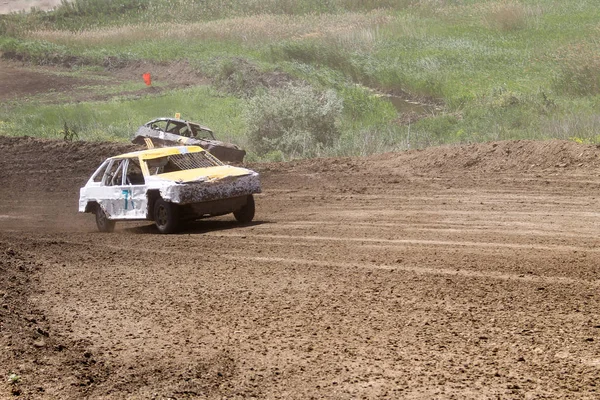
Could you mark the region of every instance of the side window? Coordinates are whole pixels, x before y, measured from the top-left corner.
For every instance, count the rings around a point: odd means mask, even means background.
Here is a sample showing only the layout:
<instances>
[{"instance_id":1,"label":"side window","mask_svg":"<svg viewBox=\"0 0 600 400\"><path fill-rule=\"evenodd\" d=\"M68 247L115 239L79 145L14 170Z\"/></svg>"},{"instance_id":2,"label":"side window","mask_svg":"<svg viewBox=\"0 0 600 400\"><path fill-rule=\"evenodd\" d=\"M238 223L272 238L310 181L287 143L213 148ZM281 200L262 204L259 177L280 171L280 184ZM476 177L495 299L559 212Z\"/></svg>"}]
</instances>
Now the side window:
<instances>
[{"instance_id":1,"label":"side window","mask_svg":"<svg viewBox=\"0 0 600 400\"><path fill-rule=\"evenodd\" d=\"M143 185L145 182L143 174L141 169L139 165L139 159L129 159L126 175L126 183L132 185Z\"/></svg>"},{"instance_id":2,"label":"side window","mask_svg":"<svg viewBox=\"0 0 600 400\"><path fill-rule=\"evenodd\" d=\"M214 136L210 130L204 129L200 126L195 124L190 123L189 126L192 128L191 137L206 139L210 139L215 140Z\"/></svg>"},{"instance_id":3,"label":"side window","mask_svg":"<svg viewBox=\"0 0 600 400\"><path fill-rule=\"evenodd\" d=\"M104 185L109 186L117 186L123 184L122 180L123 174L123 166L126 160L113 160L112 164L110 164L105 173L103 181Z\"/></svg>"},{"instance_id":4,"label":"side window","mask_svg":"<svg viewBox=\"0 0 600 400\"><path fill-rule=\"evenodd\" d=\"M153 129L157 130L166 131L167 121L157 121L153 123L152 123L150 127Z\"/></svg>"},{"instance_id":5,"label":"side window","mask_svg":"<svg viewBox=\"0 0 600 400\"><path fill-rule=\"evenodd\" d=\"M190 137L191 135L191 131L190 133L189 129L187 125L182 125L182 127L180 129L179 133L181 136Z\"/></svg>"},{"instance_id":6,"label":"side window","mask_svg":"<svg viewBox=\"0 0 600 400\"><path fill-rule=\"evenodd\" d=\"M194 137L194 138L198 136L199 128L197 125L193 124L189 124L190 128L191 128L190 137Z\"/></svg>"},{"instance_id":7,"label":"side window","mask_svg":"<svg viewBox=\"0 0 600 400\"><path fill-rule=\"evenodd\" d=\"M105 172L110 162L105 162L96 172L92 178L94 182L98 183L102 182Z\"/></svg>"},{"instance_id":8,"label":"side window","mask_svg":"<svg viewBox=\"0 0 600 400\"><path fill-rule=\"evenodd\" d=\"M180 135L184 134L187 130L187 128L186 124L180 122L174 121L169 121L166 132L172 133L178 135Z\"/></svg>"}]
</instances>

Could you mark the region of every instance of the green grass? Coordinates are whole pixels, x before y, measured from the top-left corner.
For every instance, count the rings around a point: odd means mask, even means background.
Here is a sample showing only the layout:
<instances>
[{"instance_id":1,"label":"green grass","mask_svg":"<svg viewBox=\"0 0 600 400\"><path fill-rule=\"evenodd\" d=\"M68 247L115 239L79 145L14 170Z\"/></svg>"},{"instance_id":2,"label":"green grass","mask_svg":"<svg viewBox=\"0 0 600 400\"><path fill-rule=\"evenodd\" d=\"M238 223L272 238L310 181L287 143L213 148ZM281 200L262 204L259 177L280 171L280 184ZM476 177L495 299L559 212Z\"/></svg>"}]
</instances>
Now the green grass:
<instances>
[{"instance_id":1,"label":"green grass","mask_svg":"<svg viewBox=\"0 0 600 400\"><path fill-rule=\"evenodd\" d=\"M39 64L62 64L91 66L123 65L136 60L167 62L185 59L216 83L213 89L198 88L157 97L106 102L35 107L29 106L4 106L0 131L8 125L32 121L34 135L51 135L67 117L82 127L85 139L126 138L139 121L183 110L192 92L203 106L185 109L207 125L233 132L231 138L247 144L245 121L240 116L252 96L270 88L248 82L261 76L230 73L225 69L237 65L226 60L240 59L262 72L283 72L320 90L335 89L345 105L338 124L342 133L339 140L318 155L347 155L451 143L524 138L543 139L556 137L594 143L598 141L598 104L600 96L600 46L596 39L600 25L600 7L592 0L572 2L541 0L436 2L421 0L362 1L352 0L253 0L242 3L231 0L179 1L128 0L121 9L113 1L75 0L72 6L64 6L53 12L5 16L0 24L0 52ZM385 99L374 95L372 91L400 93L409 98L442 103L441 110L421 117L418 122L397 113ZM129 86L91 89L113 95L131 90ZM125 111L133 115L136 121L111 114ZM230 79L223 85L224 73Z\"/></svg>"},{"instance_id":2,"label":"green grass","mask_svg":"<svg viewBox=\"0 0 600 400\"><path fill-rule=\"evenodd\" d=\"M89 102L58 104L43 104L37 103L14 105L3 105L0 109L0 135L25 135L49 138L62 138L60 133L66 121L70 127L77 129L80 140L109 140L126 141L130 139L140 125L159 116L174 116L177 111L183 118L200 122L212 128L219 139L243 142L243 124L241 118L241 107L240 100L232 97L223 97L207 86L190 89L173 91L164 95L148 96L138 99L115 99L103 102Z\"/></svg>"}]
</instances>

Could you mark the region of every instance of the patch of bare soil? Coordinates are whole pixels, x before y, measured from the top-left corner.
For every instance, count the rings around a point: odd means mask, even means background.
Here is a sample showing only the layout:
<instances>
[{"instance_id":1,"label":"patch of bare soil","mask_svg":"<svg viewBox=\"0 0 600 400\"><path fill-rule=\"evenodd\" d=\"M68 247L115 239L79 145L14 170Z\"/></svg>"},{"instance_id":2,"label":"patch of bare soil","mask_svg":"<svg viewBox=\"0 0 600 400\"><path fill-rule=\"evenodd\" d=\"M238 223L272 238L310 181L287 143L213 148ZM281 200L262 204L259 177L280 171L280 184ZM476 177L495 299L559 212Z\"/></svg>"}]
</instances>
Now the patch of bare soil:
<instances>
[{"instance_id":1,"label":"patch of bare soil","mask_svg":"<svg viewBox=\"0 0 600 400\"><path fill-rule=\"evenodd\" d=\"M240 227L231 216L196 222L177 235L159 235L150 223L118 224L114 234L98 234L91 215L77 215L78 190L104 156L129 150L129 146L105 143L67 143L26 138L0 138L0 299L0 398L209 398L397 398L420 399L552 398L597 399L600 374L600 276L600 215L597 211L600 182L597 147L564 142L505 142L394 153L362 159L328 159L254 165L262 174L264 193L257 197L257 213L254 224ZM19 382L7 382L12 372L20 377Z\"/></svg>"},{"instance_id":2,"label":"patch of bare soil","mask_svg":"<svg viewBox=\"0 0 600 400\"><path fill-rule=\"evenodd\" d=\"M87 349L90 344L80 340L73 340L56 333L50 325L43 310L38 309L28 297L30 293L37 291L39 271L44 267L44 263L28 252L22 250L16 251L2 242L0 246L0 303L0 328L2 348L0 352L0 363L3 367L2 396L27 397L36 397L45 398L47 391L61 393L65 387L75 386L81 388L80 393L84 394L87 386L106 378L108 371L102 361L97 362L92 353ZM48 382L48 376L52 376L53 380Z\"/></svg>"},{"instance_id":3,"label":"patch of bare soil","mask_svg":"<svg viewBox=\"0 0 600 400\"><path fill-rule=\"evenodd\" d=\"M132 61L123 66L113 67L107 64L107 67L112 74L125 80L129 80L140 79L144 73L150 73L153 81L167 82L171 85L188 86L193 85L206 84L208 81L193 68L187 61L182 60L180 61L160 63L145 61Z\"/></svg>"},{"instance_id":4,"label":"patch of bare soil","mask_svg":"<svg viewBox=\"0 0 600 400\"><path fill-rule=\"evenodd\" d=\"M64 74L72 70L67 66L48 65L44 66L36 66L6 58L11 56L5 54L0 59L0 94L0 101L22 101L24 97L36 96L38 100L50 102L64 102L67 95L67 101L97 101L109 99L115 95L92 91L89 86L113 86L133 81L143 82L142 74L150 72L153 85L139 90L118 92L118 96L139 96L157 94L164 91L195 85L208 84L207 80L191 68L187 62L179 62L164 64L160 64L145 62L133 62L117 66L113 65L110 58L105 61L106 71L81 71L78 77ZM82 64L75 59L70 61L74 67Z\"/></svg>"},{"instance_id":5,"label":"patch of bare soil","mask_svg":"<svg viewBox=\"0 0 600 400\"><path fill-rule=\"evenodd\" d=\"M64 91L72 91L78 86L87 85L91 83L87 80L55 75L41 69L36 69L28 68L19 63L7 61L0 58L0 88L0 101L6 101L20 99L24 97L42 93L48 93Z\"/></svg>"}]
</instances>

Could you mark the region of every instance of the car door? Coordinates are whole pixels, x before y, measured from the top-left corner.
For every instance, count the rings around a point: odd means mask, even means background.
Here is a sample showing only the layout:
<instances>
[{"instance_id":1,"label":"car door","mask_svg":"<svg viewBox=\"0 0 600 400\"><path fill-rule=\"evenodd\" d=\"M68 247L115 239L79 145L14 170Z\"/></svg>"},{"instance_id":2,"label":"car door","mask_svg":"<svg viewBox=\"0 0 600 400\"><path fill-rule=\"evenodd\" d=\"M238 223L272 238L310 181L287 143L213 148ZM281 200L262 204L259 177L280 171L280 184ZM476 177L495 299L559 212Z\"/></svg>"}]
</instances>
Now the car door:
<instances>
[{"instance_id":1,"label":"car door","mask_svg":"<svg viewBox=\"0 0 600 400\"><path fill-rule=\"evenodd\" d=\"M139 166L139 160L135 159L124 159L117 165L113 166L114 173L111 177L107 177L106 185L107 203L107 212L116 219L144 219L146 216L147 205L146 188L145 181L141 170Z\"/></svg>"},{"instance_id":2,"label":"car door","mask_svg":"<svg viewBox=\"0 0 600 400\"><path fill-rule=\"evenodd\" d=\"M121 191L122 211L122 215L127 219L141 219L146 218L147 206L148 201L147 196L147 187L145 183L145 179L137 157L125 160L126 162L123 166L123 178L122 183L119 187Z\"/></svg>"},{"instance_id":3,"label":"car door","mask_svg":"<svg viewBox=\"0 0 600 400\"><path fill-rule=\"evenodd\" d=\"M103 207L110 219L123 219L125 215L125 195L122 188L123 184L124 167L128 164L126 159L115 159L106 172L102 182L103 196L102 203L100 203Z\"/></svg>"},{"instance_id":4,"label":"car door","mask_svg":"<svg viewBox=\"0 0 600 400\"><path fill-rule=\"evenodd\" d=\"M109 219L113 220L130 219L145 219L147 205L146 188L143 175L141 175L141 179L135 180L131 178L135 173L135 163L131 163L132 166L130 171L130 159L114 159L109 162L99 185L89 188L88 193L88 197L95 200L102 207ZM141 168L138 172L141 174Z\"/></svg>"}]
</instances>

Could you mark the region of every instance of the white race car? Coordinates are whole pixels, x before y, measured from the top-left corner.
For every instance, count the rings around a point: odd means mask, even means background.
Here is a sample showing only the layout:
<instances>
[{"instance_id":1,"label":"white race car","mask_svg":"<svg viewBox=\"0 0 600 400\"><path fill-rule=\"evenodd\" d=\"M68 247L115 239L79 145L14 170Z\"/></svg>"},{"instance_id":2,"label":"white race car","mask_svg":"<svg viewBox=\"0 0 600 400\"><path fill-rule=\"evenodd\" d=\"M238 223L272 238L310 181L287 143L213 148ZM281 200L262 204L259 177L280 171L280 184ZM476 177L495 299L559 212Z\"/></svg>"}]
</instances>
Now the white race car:
<instances>
[{"instance_id":1,"label":"white race car","mask_svg":"<svg viewBox=\"0 0 600 400\"><path fill-rule=\"evenodd\" d=\"M128 153L109 158L103 162L80 191L79 212L95 213L98 229L102 232L110 232L114 230L115 222L125 220L154 220L160 233L172 233L177 231L181 221L233 213L238 222L247 223L253 220L255 212L255 206L253 194L261 192L258 173L251 170L224 164L199 146L181 146L145 150Z\"/></svg>"}]
</instances>

